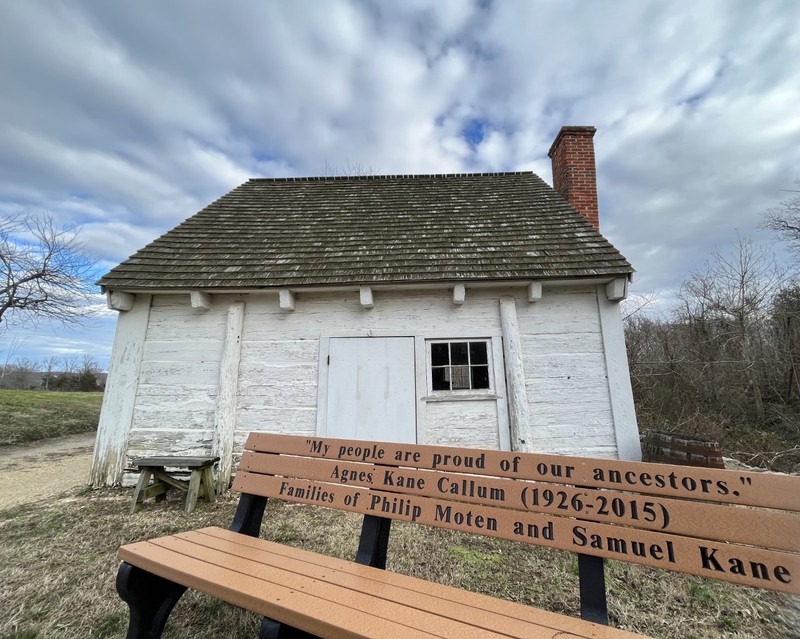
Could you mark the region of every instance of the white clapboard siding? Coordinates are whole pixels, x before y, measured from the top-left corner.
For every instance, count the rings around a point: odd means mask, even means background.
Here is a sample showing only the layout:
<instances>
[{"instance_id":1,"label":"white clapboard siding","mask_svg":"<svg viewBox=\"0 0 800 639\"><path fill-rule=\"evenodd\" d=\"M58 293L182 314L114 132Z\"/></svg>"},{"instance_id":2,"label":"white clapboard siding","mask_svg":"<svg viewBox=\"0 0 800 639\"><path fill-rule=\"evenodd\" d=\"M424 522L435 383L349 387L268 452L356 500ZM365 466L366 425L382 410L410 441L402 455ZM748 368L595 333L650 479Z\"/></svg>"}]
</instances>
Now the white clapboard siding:
<instances>
[{"instance_id":1,"label":"white clapboard siding","mask_svg":"<svg viewBox=\"0 0 800 639\"><path fill-rule=\"evenodd\" d=\"M152 450L168 450L170 455L200 456L207 455L210 449L213 435L213 431L209 429L184 430L169 428L161 428L157 429L138 429L130 433L128 456L131 459L138 457L152 455Z\"/></svg>"},{"instance_id":2,"label":"white clapboard siding","mask_svg":"<svg viewBox=\"0 0 800 639\"><path fill-rule=\"evenodd\" d=\"M513 296L517 314L531 437L540 451L614 456L616 443L596 288L544 288L541 300L529 304L525 288L468 289L464 304L453 305L452 290L404 291L373 290L373 309L364 309L358 291L307 294L295 292L295 312L281 311L277 293L213 296L211 310L201 312L191 308L188 295L154 296L136 396L131 438L139 455L192 450L206 454L210 451L214 409L219 390L219 371L228 307L246 298L238 374L234 450L237 456L249 431L266 431L314 436L317 432L321 345L337 337L419 337L415 358L419 361L426 339L497 338L503 336L498 301L503 296ZM499 448L497 400L430 402L419 399L417 413L423 424L418 426L419 443ZM422 398L428 391L420 385L426 378L425 363L417 361L417 395ZM500 365L494 377L502 387L504 372ZM507 401L504 386L501 400Z\"/></svg>"},{"instance_id":3,"label":"white clapboard siding","mask_svg":"<svg viewBox=\"0 0 800 639\"><path fill-rule=\"evenodd\" d=\"M241 354L241 369L243 378L246 373L259 373L258 366L264 366L295 365L299 363L316 363L318 358L319 342L317 338L256 340L252 339L259 331L254 327L252 331L246 331L244 341L246 345ZM248 320L253 321L251 316L248 312Z\"/></svg>"},{"instance_id":4,"label":"white clapboard siding","mask_svg":"<svg viewBox=\"0 0 800 639\"><path fill-rule=\"evenodd\" d=\"M315 408L317 401L317 381L313 379L306 379L300 380L296 374L284 379L277 378L268 380L262 379L242 381L242 385L239 389L238 399L240 410L244 408L255 410L262 408L274 409L279 408ZM295 371L296 367L291 369L287 368L282 370Z\"/></svg>"},{"instance_id":5,"label":"white clapboard siding","mask_svg":"<svg viewBox=\"0 0 800 639\"><path fill-rule=\"evenodd\" d=\"M582 333L599 331L599 315L595 291L575 292L568 289L556 289L546 292L541 300L534 304L522 303L524 298L519 297L517 302L518 316L521 334L533 334L537 335Z\"/></svg>"},{"instance_id":6,"label":"white clapboard siding","mask_svg":"<svg viewBox=\"0 0 800 639\"><path fill-rule=\"evenodd\" d=\"M525 359L529 372L527 376L529 379L552 378L560 379L578 377L599 379L604 380L606 376L606 366L602 353L572 353L546 354L536 353L534 349L529 349L534 351L531 356Z\"/></svg>"},{"instance_id":7,"label":"white clapboard siding","mask_svg":"<svg viewBox=\"0 0 800 639\"><path fill-rule=\"evenodd\" d=\"M592 289L576 290L559 289L547 291L539 302L527 306L517 305L522 344L531 429L530 449L545 452L616 456L616 444L596 290Z\"/></svg>"},{"instance_id":8,"label":"white clapboard siding","mask_svg":"<svg viewBox=\"0 0 800 639\"><path fill-rule=\"evenodd\" d=\"M219 352L221 354L221 341L224 336L227 314L227 304L220 303L215 299L212 311L202 312L191 308L188 296L175 296L155 296L149 319L147 341L174 341L189 344L194 341L205 340L220 341Z\"/></svg>"},{"instance_id":9,"label":"white clapboard siding","mask_svg":"<svg viewBox=\"0 0 800 639\"><path fill-rule=\"evenodd\" d=\"M500 445L497 424L497 402L493 400L476 401L429 402L426 409L428 425L425 444L497 449Z\"/></svg>"},{"instance_id":10,"label":"white clapboard siding","mask_svg":"<svg viewBox=\"0 0 800 639\"><path fill-rule=\"evenodd\" d=\"M311 338L307 335L299 339L266 339L277 334L270 322L284 314L273 315L263 312L263 304L248 304L248 311L245 327L255 327L250 331L245 330L241 354L238 399L237 442L240 432L246 434L252 430L316 435L316 410L318 393L319 339ZM250 309L256 305L256 320L250 313ZM260 326L258 322L267 322Z\"/></svg>"},{"instance_id":11,"label":"white clapboard siding","mask_svg":"<svg viewBox=\"0 0 800 639\"><path fill-rule=\"evenodd\" d=\"M215 303L209 311L200 311L191 308L189 295L163 295L154 297L149 319L138 385L130 440L129 457L164 454L207 455L211 450L211 436L214 426L214 412L219 390L219 371L228 305Z\"/></svg>"},{"instance_id":12,"label":"white clapboard siding","mask_svg":"<svg viewBox=\"0 0 800 639\"><path fill-rule=\"evenodd\" d=\"M235 435L235 449L240 449L249 432L254 431L263 431L284 434L294 434L310 436L316 435L316 408L273 408L261 407L253 408L245 407L240 409L238 414L239 418Z\"/></svg>"},{"instance_id":13,"label":"white clapboard siding","mask_svg":"<svg viewBox=\"0 0 800 639\"><path fill-rule=\"evenodd\" d=\"M219 361L213 361L198 362L194 361L142 361L140 373L140 383L147 384L159 384L173 386L184 384L187 380L191 380L194 384L216 385L219 378Z\"/></svg>"},{"instance_id":14,"label":"white clapboard siding","mask_svg":"<svg viewBox=\"0 0 800 639\"><path fill-rule=\"evenodd\" d=\"M196 385L181 388L179 392L167 386L142 385L137 394L134 412L134 426L132 430L156 428L192 429L200 428L205 429L212 429L217 387L204 387ZM150 454L168 454L164 451L153 450Z\"/></svg>"},{"instance_id":15,"label":"white clapboard siding","mask_svg":"<svg viewBox=\"0 0 800 639\"><path fill-rule=\"evenodd\" d=\"M195 339L190 335L184 334L180 339L166 340L158 340L150 338L145 343L143 358L146 361L191 361L196 362L209 361L220 362L222 343L220 339L207 340Z\"/></svg>"},{"instance_id":16,"label":"white clapboard siding","mask_svg":"<svg viewBox=\"0 0 800 639\"><path fill-rule=\"evenodd\" d=\"M452 336L453 327L485 336L499 335L500 325L497 307L498 292L478 291L470 294L470 302L460 306L453 306L450 291L408 292L375 292L373 308L366 311L361 305L358 291L326 295L297 293L296 298L296 312L289 314L281 313L274 297L265 296L248 301L247 319L245 325L244 342L259 341L278 335L286 339L298 339L335 333L343 336L349 334L363 336L370 330L379 332L381 336L405 336L423 333L427 336Z\"/></svg>"},{"instance_id":17,"label":"white clapboard siding","mask_svg":"<svg viewBox=\"0 0 800 639\"><path fill-rule=\"evenodd\" d=\"M527 332L522 334L523 338L523 356L526 361L535 356L541 356L567 354L598 354L602 356L603 349L602 338L599 332L588 332L584 325L584 332L538 333ZM527 322L522 325L528 330Z\"/></svg>"}]
</instances>

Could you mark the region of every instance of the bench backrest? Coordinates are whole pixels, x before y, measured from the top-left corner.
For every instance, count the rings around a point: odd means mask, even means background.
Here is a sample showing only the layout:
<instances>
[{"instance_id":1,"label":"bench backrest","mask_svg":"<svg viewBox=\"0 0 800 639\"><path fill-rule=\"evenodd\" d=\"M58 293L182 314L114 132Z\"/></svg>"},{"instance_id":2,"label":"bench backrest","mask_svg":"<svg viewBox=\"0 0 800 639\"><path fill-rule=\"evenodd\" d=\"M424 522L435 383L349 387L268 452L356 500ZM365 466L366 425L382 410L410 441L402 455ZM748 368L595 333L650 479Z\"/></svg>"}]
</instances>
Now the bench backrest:
<instances>
[{"instance_id":1,"label":"bench backrest","mask_svg":"<svg viewBox=\"0 0 800 639\"><path fill-rule=\"evenodd\" d=\"M800 582L800 477L781 475L575 457L257 433L249 435L233 488L247 494L322 506L384 518L402 520L652 566L752 586L799 594Z\"/></svg>"}]
</instances>

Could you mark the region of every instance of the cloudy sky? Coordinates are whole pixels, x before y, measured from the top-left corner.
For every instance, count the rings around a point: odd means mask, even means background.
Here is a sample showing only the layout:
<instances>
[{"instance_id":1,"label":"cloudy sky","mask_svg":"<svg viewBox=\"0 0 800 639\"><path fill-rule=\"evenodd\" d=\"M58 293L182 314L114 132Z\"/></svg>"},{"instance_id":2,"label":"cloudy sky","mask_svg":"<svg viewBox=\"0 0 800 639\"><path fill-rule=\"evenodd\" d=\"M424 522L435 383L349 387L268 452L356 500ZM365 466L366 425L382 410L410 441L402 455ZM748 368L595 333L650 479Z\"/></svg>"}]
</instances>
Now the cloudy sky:
<instances>
[{"instance_id":1,"label":"cloudy sky","mask_svg":"<svg viewBox=\"0 0 800 639\"><path fill-rule=\"evenodd\" d=\"M663 301L716 248L724 250L740 235L775 247L770 234L758 229L764 211L790 196L800 176L800 1L558 1L536 0L336 1L143 0L139 2L6 0L0 4L0 215L49 212L59 224L82 226L81 239L104 271L249 177L321 175L364 169L378 174L532 170L551 182L548 148L562 124L595 125L602 231L638 269L635 293L655 292ZM81 330L16 326L0 334L0 359L13 347L16 358L89 353L106 364L113 336L113 313Z\"/></svg>"}]
</instances>

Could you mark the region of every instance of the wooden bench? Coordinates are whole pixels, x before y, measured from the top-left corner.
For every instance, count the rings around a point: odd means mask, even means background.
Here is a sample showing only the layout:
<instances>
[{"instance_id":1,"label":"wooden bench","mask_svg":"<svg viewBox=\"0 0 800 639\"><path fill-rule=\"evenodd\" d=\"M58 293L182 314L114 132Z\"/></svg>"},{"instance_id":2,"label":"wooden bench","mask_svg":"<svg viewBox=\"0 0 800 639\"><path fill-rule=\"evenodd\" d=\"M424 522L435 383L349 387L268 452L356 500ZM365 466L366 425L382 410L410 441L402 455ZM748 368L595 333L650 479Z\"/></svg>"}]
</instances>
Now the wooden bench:
<instances>
[{"instance_id":1,"label":"wooden bench","mask_svg":"<svg viewBox=\"0 0 800 639\"><path fill-rule=\"evenodd\" d=\"M160 637L170 611L188 586L264 616L260 638L306 637L353 638L461 638L538 637L623 639L640 636L607 626L603 558L609 558L796 594L800 591L800 477L584 458L251 433L233 485L242 494L230 529L207 528L120 547L117 589L131 610L128 638ZM578 552L582 620L385 571L391 520L395 519ZM266 504L269 497L364 514L359 548L353 563L257 538Z\"/></svg>"},{"instance_id":2,"label":"wooden bench","mask_svg":"<svg viewBox=\"0 0 800 639\"><path fill-rule=\"evenodd\" d=\"M134 491L130 513L135 512L137 505L149 497L163 498L169 486L186 492L185 511L189 515L195 509L198 496L202 496L207 502L213 502L215 495L212 473L213 465L219 461L219 457L175 456L160 456L156 457L145 457L134 459L133 465L139 469L140 476ZM179 474L172 470L166 469L189 469L190 477L188 481L179 478Z\"/></svg>"}]
</instances>

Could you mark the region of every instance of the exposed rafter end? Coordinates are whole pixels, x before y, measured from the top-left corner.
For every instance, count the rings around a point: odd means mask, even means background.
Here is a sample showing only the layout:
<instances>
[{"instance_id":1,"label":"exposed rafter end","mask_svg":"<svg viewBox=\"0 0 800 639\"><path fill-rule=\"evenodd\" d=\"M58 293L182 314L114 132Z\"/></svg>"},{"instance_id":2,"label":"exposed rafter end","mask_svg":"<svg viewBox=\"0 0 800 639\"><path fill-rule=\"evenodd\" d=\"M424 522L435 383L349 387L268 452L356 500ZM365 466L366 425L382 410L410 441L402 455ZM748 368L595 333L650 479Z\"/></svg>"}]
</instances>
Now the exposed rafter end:
<instances>
[{"instance_id":1,"label":"exposed rafter end","mask_svg":"<svg viewBox=\"0 0 800 639\"><path fill-rule=\"evenodd\" d=\"M211 295L209 294L198 291L190 291L191 308L206 311L211 310Z\"/></svg>"},{"instance_id":2,"label":"exposed rafter end","mask_svg":"<svg viewBox=\"0 0 800 639\"><path fill-rule=\"evenodd\" d=\"M619 301L625 299L627 296L627 288L628 282L627 278L618 278L613 280L606 285L606 296L609 301Z\"/></svg>"},{"instance_id":3,"label":"exposed rafter end","mask_svg":"<svg viewBox=\"0 0 800 639\"><path fill-rule=\"evenodd\" d=\"M285 312L293 312L295 309L295 294L288 289L279 289L279 305L281 310Z\"/></svg>"},{"instance_id":4,"label":"exposed rafter end","mask_svg":"<svg viewBox=\"0 0 800 639\"><path fill-rule=\"evenodd\" d=\"M110 310L123 311L129 311L133 308L135 300L135 295L121 292L110 291L106 293L107 301L107 306Z\"/></svg>"},{"instance_id":5,"label":"exposed rafter end","mask_svg":"<svg viewBox=\"0 0 800 639\"><path fill-rule=\"evenodd\" d=\"M461 305L464 303L466 294L465 285L461 284L456 284L453 290L453 305Z\"/></svg>"},{"instance_id":6,"label":"exposed rafter end","mask_svg":"<svg viewBox=\"0 0 800 639\"><path fill-rule=\"evenodd\" d=\"M360 286L360 303L362 307L366 309L370 309L374 307L372 288L368 286Z\"/></svg>"},{"instance_id":7,"label":"exposed rafter end","mask_svg":"<svg viewBox=\"0 0 800 639\"><path fill-rule=\"evenodd\" d=\"M527 298L529 303L533 303L541 300L542 296L542 286L541 282L532 282L527 288Z\"/></svg>"}]
</instances>

